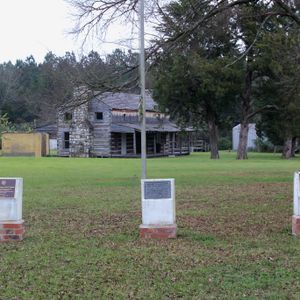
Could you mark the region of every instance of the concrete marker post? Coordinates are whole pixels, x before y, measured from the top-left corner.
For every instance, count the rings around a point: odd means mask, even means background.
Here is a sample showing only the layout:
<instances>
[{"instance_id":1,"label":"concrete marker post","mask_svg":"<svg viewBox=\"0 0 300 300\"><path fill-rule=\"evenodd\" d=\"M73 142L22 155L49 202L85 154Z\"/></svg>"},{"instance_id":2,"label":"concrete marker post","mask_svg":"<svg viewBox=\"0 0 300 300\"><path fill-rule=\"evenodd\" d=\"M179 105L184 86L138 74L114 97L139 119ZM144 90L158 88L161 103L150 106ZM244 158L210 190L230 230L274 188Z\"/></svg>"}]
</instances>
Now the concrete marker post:
<instances>
[{"instance_id":1,"label":"concrete marker post","mask_svg":"<svg viewBox=\"0 0 300 300\"><path fill-rule=\"evenodd\" d=\"M23 178L0 178L0 242L17 241L22 241L25 233L24 222L22 218L22 207L23 185Z\"/></svg>"},{"instance_id":2,"label":"concrete marker post","mask_svg":"<svg viewBox=\"0 0 300 300\"><path fill-rule=\"evenodd\" d=\"M176 238L177 231L175 203L175 179L147 179L141 180L142 200L142 223L140 226L140 237L143 238L162 238L160 239Z\"/></svg>"},{"instance_id":3,"label":"concrete marker post","mask_svg":"<svg viewBox=\"0 0 300 300\"><path fill-rule=\"evenodd\" d=\"M294 175L294 191L293 196L294 206L292 220L292 234L298 236L300 236L300 192L299 172L295 172Z\"/></svg>"}]
</instances>

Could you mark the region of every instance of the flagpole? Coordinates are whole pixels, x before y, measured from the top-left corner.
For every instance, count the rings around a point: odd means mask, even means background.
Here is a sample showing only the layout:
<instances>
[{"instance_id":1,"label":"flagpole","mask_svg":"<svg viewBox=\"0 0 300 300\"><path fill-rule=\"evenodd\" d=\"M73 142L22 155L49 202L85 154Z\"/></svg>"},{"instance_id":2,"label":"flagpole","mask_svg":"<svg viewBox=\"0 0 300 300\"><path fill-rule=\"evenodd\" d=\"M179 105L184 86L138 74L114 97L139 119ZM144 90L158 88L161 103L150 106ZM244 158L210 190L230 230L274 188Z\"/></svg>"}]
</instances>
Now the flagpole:
<instances>
[{"instance_id":1,"label":"flagpole","mask_svg":"<svg viewBox=\"0 0 300 300\"><path fill-rule=\"evenodd\" d=\"M145 88L145 51L144 28L144 0L140 0L140 7L139 5L140 11L140 47L140 72L141 104L141 162L142 166L141 177L142 179L146 179L147 175L146 151L146 121Z\"/></svg>"}]
</instances>

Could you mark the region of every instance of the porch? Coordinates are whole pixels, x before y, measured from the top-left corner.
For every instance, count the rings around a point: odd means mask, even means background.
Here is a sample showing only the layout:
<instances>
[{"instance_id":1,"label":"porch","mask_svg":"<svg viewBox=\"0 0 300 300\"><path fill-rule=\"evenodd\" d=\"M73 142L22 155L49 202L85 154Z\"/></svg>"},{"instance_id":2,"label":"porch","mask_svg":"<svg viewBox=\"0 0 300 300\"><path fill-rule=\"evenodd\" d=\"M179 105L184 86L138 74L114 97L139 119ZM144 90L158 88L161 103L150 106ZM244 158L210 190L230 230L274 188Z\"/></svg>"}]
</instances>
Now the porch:
<instances>
[{"instance_id":1,"label":"porch","mask_svg":"<svg viewBox=\"0 0 300 300\"><path fill-rule=\"evenodd\" d=\"M146 132L146 147L147 157L157 157L173 155L177 156L180 155L187 155L191 153L190 133L183 134L176 132ZM135 130L132 132L112 132L111 137L111 157L124 157L133 158L141 156L141 133Z\"/></svg>"}]
</instances>

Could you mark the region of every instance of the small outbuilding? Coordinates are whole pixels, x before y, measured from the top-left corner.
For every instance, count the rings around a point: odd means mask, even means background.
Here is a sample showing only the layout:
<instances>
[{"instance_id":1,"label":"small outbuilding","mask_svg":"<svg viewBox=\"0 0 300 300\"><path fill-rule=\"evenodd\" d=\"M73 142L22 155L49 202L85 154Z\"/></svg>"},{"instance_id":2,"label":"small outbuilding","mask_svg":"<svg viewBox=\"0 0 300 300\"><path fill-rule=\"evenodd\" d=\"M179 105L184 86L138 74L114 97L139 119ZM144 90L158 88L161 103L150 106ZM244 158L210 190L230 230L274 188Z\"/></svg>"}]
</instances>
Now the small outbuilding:
<instances>
[{"instance_id":1,"label":"small outbuilding","mask_svg":"<svg viewBox=\"0 0 300 300\"><path fill-rule=\"evenodd\" d=\"M15 132L11 133L5 132L7 133L2 133L2 156L32 156L39 157L49 155L49 135L45 133L19 133Z\"/></svg>"},{"instance_id":2,"label":"small outbuilding","mask_svg":"<svg viewBox=\"0 0 300 300\"><path fill-rule=\"evenodd\" d=\"M256 141L258 137L256 131L256 124L254 123L250 123L249 125L248 138L247 145L247 149L256 149ZM232 132L232 146L234 151L236 151L238 148L239 142L239 138L241 125L239 123L237 126L233 127Z\"/></svg>"}]
</instances>

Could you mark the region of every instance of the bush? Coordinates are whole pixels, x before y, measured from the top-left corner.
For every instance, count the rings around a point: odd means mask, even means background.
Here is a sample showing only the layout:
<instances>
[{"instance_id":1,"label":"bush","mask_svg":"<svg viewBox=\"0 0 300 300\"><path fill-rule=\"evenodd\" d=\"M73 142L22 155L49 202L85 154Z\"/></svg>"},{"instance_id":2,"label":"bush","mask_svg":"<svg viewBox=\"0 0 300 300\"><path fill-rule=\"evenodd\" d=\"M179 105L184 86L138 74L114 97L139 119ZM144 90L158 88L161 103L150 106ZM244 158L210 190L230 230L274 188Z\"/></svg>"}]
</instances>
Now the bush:
<instances>
[{"instance_id":1,"label":"bush","mask_svg":"<svg viewBox=\"0 0 300 300\"><path fill-rule=\"evenodd\" d=\"M7 114L3 114L5 115L0 115L0 149L2 148L2 144L1 133L4 132L10 132L15 130L15 129L14 125L10 122L7 116Z\"/></svg>"},{"instance_id":2,"label":"bush","mask_svg":"<svg viewBox=\"0 0 300 300\"><path fill-rule=\"evenodd\" d=\"M232 142L231 138L225 137L221 137L219 140L219 149L222 150L231 150L232 148Z\"/></svg>"},{"instance_id":3,"label":"bush","mask_svg":"<svg viewBox=\"0 0 300 300\"><path fill-rule=\"evenodd\" d=\"M1 133L6 132L20 131L21 132L30 132L32 131L32 127L31 124L27 123L23 123L16 125L10 122L8 118L7 114L3 114L5 115L0 115L0 149L2 148L2 144Z\"/></svg>"},{"instance_id":4,"label":"bush","mask_svg":"<svg viewBox=\"0 0 300 300\"><path fill-rule=\"evenodd\" d=\"M270 141L264 138L257 138L255 142L257 150L257 151L262 152L274 152L274 151L276 148Z\"/></svg>"}]
</instances>

